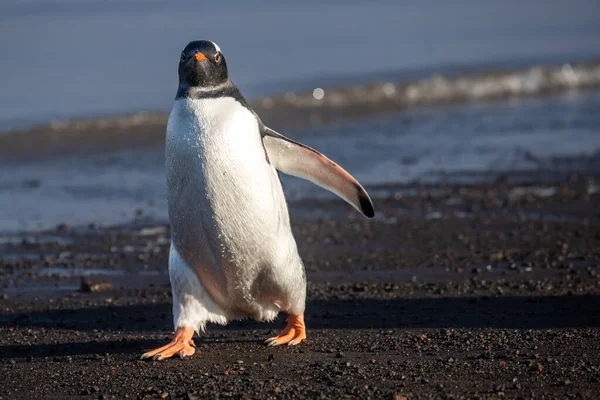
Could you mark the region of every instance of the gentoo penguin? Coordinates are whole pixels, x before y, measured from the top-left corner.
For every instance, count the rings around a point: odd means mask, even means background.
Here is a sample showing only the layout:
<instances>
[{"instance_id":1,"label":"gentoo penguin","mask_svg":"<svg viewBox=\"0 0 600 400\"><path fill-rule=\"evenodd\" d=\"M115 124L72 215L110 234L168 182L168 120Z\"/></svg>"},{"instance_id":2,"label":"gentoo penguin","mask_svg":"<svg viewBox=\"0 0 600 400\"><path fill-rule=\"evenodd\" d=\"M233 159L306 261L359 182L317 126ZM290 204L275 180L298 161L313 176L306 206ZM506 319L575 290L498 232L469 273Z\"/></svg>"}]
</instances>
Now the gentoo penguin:
<instances>
[{"instance_id":1,"label":"gentoo penguin","mask_svg":"<svg viewBox=\"0 0 600 400\"><path fill-rule=\"evenodd\" d=\"M172 238L169 259L169 272L172 289L175 335L168 345L143 354L142 358L164 359L177 355L182 357L194 354L193 334L204 330L207 322L226 324L229 320L251 317L261 321L274 319L281 310L288 313L287 325L281 334L266 340L267 345L297 345L307 337L304 319L306 288L305 272L291 229L287 205L277 171L307 179L335 193L367 217L374 217L373 204L363 187L346 171L319 152L283 136L264 125L229 78L226 61L219 47L211 41L193 41L184 48L179 61L179 84L173 108L168 121L166 137L166 172L168 192L168 207Z\"/></svg>"}]
</instances>

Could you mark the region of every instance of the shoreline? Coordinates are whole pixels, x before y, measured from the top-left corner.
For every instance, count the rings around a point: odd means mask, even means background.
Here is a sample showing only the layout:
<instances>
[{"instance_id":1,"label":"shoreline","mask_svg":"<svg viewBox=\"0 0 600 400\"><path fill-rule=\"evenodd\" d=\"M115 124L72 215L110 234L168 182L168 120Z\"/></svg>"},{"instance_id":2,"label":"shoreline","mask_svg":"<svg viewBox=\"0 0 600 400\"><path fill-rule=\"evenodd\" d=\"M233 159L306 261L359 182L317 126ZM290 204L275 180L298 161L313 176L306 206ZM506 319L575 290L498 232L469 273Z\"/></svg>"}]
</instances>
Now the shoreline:
<instances>
[{"instance_id":1,"label":"shoreline","mask_svg":"<svg viewBox=\"0 0 600 400\"><path fill-rule=\"evenodd\" d=\"M393 221L399 217L421 218L431 220L450 217L467 220L478 217L482 209L496 217L515 211L522 221L550 220L593 223L600 221L600 212L589 205L596 199L600 202L600 152L586 162L569 169L562 169L558 164L551 168L528 171L487 171L464 177L460 174L430 181L398 182L364 185L376 207L375 221ZM83 236L100 231L128 231L143 230L150 227L169 225L164 203L156 203L152 200L133 209L120 209L118 205L112 206L113 212L89 220L73 222L66 219L56 219L52 225L47 222L42 226L29 225L0 230L0 250L5 244L27 242L31 237L34 243L40 238L45 241L56 237L55 232ZM330 219L359 220L361 215L345 202L329 192L320 191L303 194L299 188L290 189L286 194L291 219L317 222ZM532 205L543 205L546 209L538 209ZM129 219L123 216L124 211L131 215ZM288 188L284 181L284 188Z\"/></svg>"}]
</instances>

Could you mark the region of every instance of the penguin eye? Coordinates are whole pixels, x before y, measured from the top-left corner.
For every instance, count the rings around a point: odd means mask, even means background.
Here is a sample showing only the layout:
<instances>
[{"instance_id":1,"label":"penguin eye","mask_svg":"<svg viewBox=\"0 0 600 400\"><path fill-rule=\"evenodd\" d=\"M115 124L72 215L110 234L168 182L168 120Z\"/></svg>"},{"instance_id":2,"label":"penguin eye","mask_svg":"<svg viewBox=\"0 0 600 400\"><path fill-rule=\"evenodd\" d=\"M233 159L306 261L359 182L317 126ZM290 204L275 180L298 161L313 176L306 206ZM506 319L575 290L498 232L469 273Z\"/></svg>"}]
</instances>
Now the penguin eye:
<instances>
[{"instance_id":1,"label":"penguin eye","mask_svg":"<svg viewBox=\"0 0 600 400\"><path fill-rule=\"evenodd\" d=\"M182 53L181 56L180 60L181 62L185 62L187 59L188 58L185 53Z\"/></svg>"},{"instance_id":2,"label":"penguin eye","mask_svg":"<svg viewBox=\"0 0 600 400\"><path fill-rule=\"evenodd\" d=\"M214 58L215 60L215 62L220 62L221 58L221 54L218 52L217 52Z\"/></svg>"}]
</instances>

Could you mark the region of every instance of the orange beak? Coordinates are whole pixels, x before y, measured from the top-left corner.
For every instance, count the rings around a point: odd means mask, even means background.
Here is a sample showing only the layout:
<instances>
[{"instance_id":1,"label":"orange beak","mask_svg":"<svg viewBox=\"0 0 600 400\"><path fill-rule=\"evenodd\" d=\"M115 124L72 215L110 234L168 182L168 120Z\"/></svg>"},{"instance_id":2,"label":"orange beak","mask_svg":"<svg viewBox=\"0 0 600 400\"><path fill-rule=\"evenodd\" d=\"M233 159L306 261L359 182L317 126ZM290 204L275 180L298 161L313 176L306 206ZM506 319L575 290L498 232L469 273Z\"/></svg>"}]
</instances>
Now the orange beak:
<instances>
[{"instance_id":1,"label":"orange beak","mask_svg":"<svg viewBox=\"0 0 600 400\"><path fill-rule=\"evenodd\" d=\"M194 57L198 61L206 60L207 58L203 53L199 52L197 52Z\"/></svg>"}]
</instances>

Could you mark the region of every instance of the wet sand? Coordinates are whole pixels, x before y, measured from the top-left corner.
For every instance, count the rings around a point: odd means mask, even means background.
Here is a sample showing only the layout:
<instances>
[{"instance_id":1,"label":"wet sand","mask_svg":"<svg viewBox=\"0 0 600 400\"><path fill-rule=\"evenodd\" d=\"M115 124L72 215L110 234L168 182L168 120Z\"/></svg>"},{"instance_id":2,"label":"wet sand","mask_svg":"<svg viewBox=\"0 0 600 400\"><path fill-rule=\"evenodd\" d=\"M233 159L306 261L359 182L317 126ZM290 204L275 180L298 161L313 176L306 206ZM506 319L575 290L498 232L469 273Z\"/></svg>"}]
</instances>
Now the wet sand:
<instances>
[{"instance_id":1,"label":"wet sand","mask_svg":"<svg viewBox=\"0 0 600 400\"><path fill-rule=\"evenodd\" d=\"M534 176L534 184L516 184L510 177L495 183L475 185L388 186L375 188L380 193L376 201L377 219L365 220L340 201L308 200L292 204L294 229L309 280L307 310L308 341L297 347L266 348L261 342L284 327L284 315L271 324L237 320L226 327L212 326L196 340L198 351L190 360L140 361L139 355L168 341L172 330L171 298L166 271L169 238L168 226L148 222L110 228L91 227L74 229L64 225L45 233L1 237L0 362L0 398L204 398L209 397L264 398L538 398L596 397L600 386L600 195L596 189L597 175L580 173L549 182ZM80 290L82 274L112 284L111 291L86 293Z\"/></svg>"}]
</instances>

